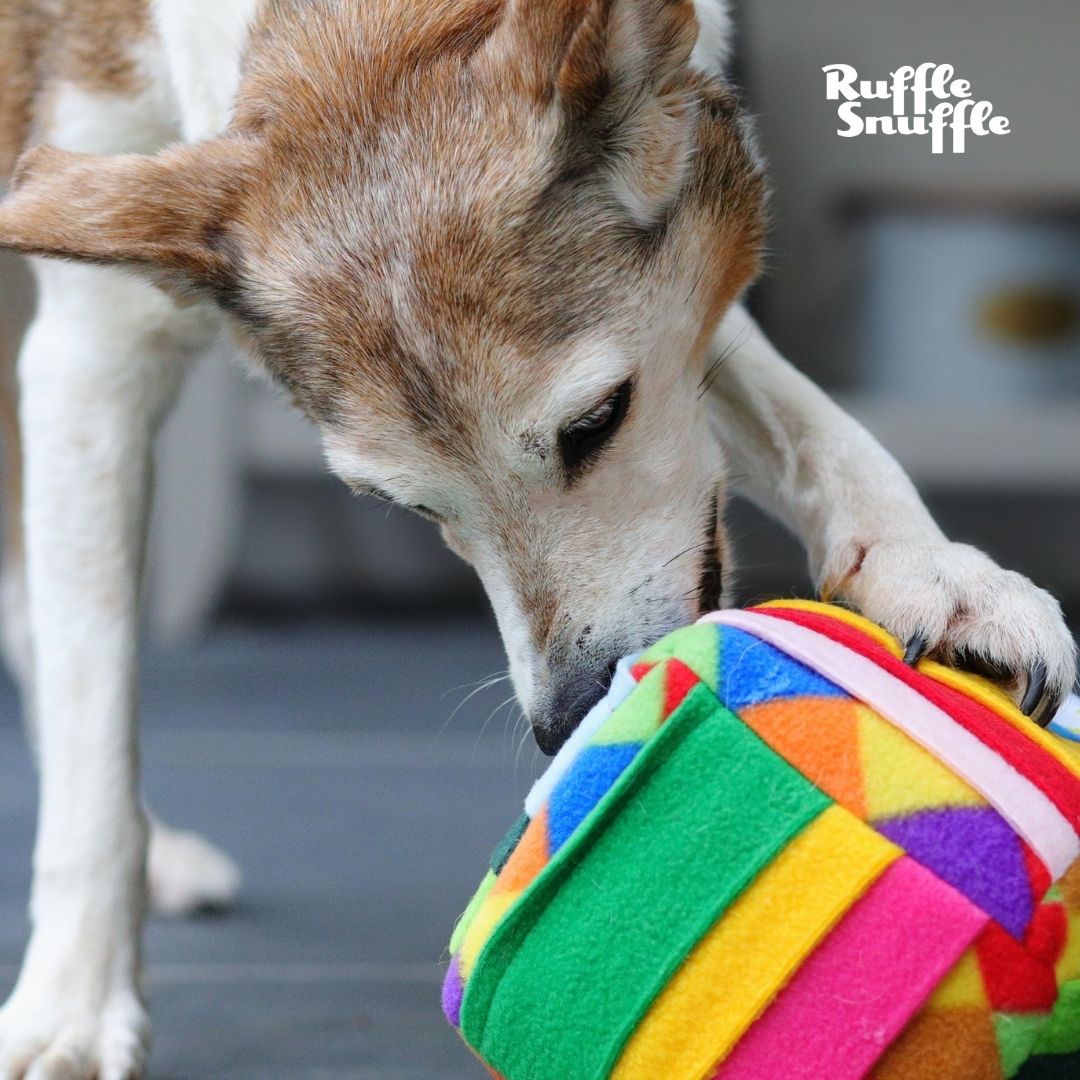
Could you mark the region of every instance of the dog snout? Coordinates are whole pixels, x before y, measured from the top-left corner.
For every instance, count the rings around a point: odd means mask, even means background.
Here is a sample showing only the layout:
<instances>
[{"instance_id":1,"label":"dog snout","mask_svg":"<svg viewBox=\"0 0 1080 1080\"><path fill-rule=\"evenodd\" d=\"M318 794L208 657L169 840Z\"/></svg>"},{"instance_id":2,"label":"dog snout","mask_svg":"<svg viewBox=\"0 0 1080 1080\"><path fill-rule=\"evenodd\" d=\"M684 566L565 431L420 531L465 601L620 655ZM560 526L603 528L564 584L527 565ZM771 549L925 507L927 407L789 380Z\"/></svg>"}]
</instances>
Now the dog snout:
<instances>
[{"instance_id":1,"label":"dog snout","mask_svg":"<svg viewBox=\"0 0 1080 1080\"><path fill-rule=\"evenodd\" d=\"M532 726L538 746L545 755L554 756L592 708L608 692L615 669L615 662L607 666L597 671L572 676L555 687L547 704L532 719Z\"/></svg>"}]
</instances>

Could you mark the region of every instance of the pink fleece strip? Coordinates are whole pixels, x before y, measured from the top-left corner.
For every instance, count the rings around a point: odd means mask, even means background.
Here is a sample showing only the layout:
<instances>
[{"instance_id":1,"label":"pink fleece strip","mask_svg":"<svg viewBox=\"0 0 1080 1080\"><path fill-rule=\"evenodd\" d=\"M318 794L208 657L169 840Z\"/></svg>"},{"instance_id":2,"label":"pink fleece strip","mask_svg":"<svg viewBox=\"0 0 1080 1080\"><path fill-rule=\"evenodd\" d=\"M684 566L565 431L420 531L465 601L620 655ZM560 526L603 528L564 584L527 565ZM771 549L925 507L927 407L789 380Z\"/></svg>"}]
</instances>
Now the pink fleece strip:
<instances>
[{"instance_id":1,"label":"pink fleece strip","mask_svg":"<svg viewBox=\"0 0 1080 1080\"><path fill-rule=\"evenodd\" d=\"M857 1080L865 1076L989 920L987 916L955 890L905 856L887 870L804 965L718 1069L713 1080Z\"/></svg>"},{"instance_id":2,"label":"pink fleece strip","mask_svg":"<svg viewBox=\"0 0 1080 1080\"><path fill-rule=\"evenodd\" d=\"M862 655L806 627L764 615L738 611L720 611L709 614L702 620L729 626L755 636L815 670L878 712L953 770L981 794L1028 843L1048 867L1055 881L1080 857L1080 837L1050 799L1039 788L936 705Z\"/></svg>"}]
</instances>

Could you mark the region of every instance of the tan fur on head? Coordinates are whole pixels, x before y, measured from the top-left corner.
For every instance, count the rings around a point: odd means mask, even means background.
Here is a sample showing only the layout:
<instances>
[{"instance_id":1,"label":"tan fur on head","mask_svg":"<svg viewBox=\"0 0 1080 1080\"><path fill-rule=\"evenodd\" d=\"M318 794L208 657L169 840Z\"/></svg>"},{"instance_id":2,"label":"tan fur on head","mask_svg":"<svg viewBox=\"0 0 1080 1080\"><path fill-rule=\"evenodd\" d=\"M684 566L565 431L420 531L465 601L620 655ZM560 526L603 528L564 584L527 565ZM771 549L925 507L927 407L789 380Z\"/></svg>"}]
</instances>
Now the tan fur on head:
<instances>
[{"instance_id":1,"label":"tan fur on head","mask_svg":"<svg viewBox=\"0 0 1080 1080\"><path fill-rule=\"evenodd\" d=\"M613 191L636 222L645 227L654 224L677 196L683 182L692 145L693 101L686 91L687 65L697 39L697 19L690 0L512 0L504 23L492 48L513 54L529 77L534 95L564 112L568 138L584 143L583 152L600 154Z\"/></svg>"},{"instance_id":2,"label":"tan fur on head","mask_svg":"<svg viewBox=\"0 0 1080 1080\"><path fill-rule=\"evenodd\" d=\"M755 273L763 226L763 179L745 142L737 105L723 85L689 67L697 27L689 0L451 0L413 5L391 0L275 0L256 25L231 132L219 139L147 158L96 159L39 150L27 160L15 195L0 207L0 243L34 253L121 264L213 296L244 325L267 367L322 426L331 464L350 484L381 491L440 520L454 546L475 564L493 600L521 697L542 729L547 716L570 713L558 696L583 678L591 687L613 659L718 601L723 569L723 468L700 412L705 342L725 308ZM633 401L616 439L586 469L572 469L563 458L562 431L629 384Z\"/></svg>"}]
</instances>

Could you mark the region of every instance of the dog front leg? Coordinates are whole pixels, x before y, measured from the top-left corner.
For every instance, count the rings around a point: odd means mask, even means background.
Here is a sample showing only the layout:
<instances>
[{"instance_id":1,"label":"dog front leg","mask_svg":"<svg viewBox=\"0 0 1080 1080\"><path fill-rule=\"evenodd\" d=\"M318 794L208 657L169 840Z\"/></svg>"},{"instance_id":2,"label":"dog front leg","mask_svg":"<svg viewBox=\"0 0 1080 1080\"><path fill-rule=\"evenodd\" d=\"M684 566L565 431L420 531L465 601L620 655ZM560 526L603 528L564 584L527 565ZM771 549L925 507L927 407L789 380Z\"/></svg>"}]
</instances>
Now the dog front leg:
<instances>
[{"instance_id":1,"label":"dog front leg","mask_svg":"<svg viewBox=\"0 0 1080 1080\"><path fill-rule=\"evenodd\" d=\"M162 294L115 271L57 263L39 263L40 307L20 359L25 465L27 567L40 776L40 802L31 903L32 935L17 984L0 1015L0 1078L124 1080L143 1073L149 1034L138 986L141 929L144 912L147 826L139 803L135 723L137 600L145 533L153 431L179 382L187 336L201 315L178 312Z\"/></svg>"},{"instance_id":2,"label":"dog front leg","mask_svg":"<svg viewBox=\"0 0 1080 1080\"><path fill-rule=\"evenodd\" d=\"M823 596L845 599L907 644L911 660L925 652L996 674L1037 719L1047 719L1075 681L1076 650L1056 600L1020 574L1002 569L978 549L948 541L930 515L911 482L894 458L860 425L782 358L742 308L734 308L723 321L713 342L713 364L707 378L710 421L735 473L740 475L746 495L788 525L806 545L814 578Z\"/></svg>"}]
</instances>

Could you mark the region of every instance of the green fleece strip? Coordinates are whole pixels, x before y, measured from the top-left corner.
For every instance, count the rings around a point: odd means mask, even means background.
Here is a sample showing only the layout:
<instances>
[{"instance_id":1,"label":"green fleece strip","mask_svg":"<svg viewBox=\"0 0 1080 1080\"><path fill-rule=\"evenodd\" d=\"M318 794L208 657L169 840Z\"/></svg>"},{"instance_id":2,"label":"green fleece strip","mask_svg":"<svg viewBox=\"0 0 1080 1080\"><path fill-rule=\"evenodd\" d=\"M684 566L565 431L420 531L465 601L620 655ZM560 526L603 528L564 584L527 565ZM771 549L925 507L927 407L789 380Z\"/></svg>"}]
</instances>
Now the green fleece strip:
<instances>
[{"instance_id":1,"label":"green fleece strip","mask_svg":"<svg viewBox=\"0 0 1080 1080\"><path fill-rule=\"evenodd\" d=\"M1080 979L1065 983L1060 989L1058 1000L1049 1020L1041 1032L1033 1053L1039 1055L1065 1055L1080 1051Z\"/></svg>"},{"instance_id":2,"label":"green fleece strip","mask_svg":"<svg viewBox=\"0 0 1080 1080\"><path fill-rule=\"evenodd\" d=\"M643 653L640 659L644 662L660 662L674 656L696 673L701 680L715 693L718 685L720 629L716 624L699 623L671 632Z\"/></svg>"},{"instance_id":3,"label":"green fleece strip","mask_svg":"<svg viewBox=\"0 0 1080 1080\"><path fill-rule=\"evenodd\" d=\"M1001 1059L1002 1070L1006 1080L1012 1080L1031 1056L1042 1032L1049 1020L1049 1016L1041 1013L1032 1014L994 1014L995 1033Z\"/></svg>"},{"instance_id":4,"label":"green fleece strip","mask_svg":"<svg viewBox=\"0 0 1080 1080\"><path fill-rule=\"evenodd\" d=\"M496 929L481 953L465 991L461 1032L482 1058L509 1080L600 1080L610 1073L624 1045L659 992L706 931L765 866L831 802L726 709L703 684L691 692Z\"/></svg>"}]
</instances>

